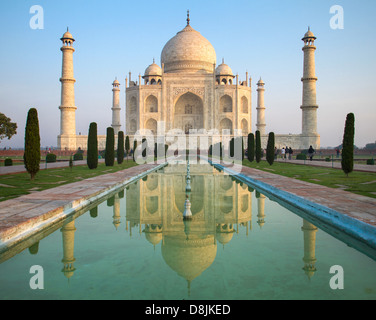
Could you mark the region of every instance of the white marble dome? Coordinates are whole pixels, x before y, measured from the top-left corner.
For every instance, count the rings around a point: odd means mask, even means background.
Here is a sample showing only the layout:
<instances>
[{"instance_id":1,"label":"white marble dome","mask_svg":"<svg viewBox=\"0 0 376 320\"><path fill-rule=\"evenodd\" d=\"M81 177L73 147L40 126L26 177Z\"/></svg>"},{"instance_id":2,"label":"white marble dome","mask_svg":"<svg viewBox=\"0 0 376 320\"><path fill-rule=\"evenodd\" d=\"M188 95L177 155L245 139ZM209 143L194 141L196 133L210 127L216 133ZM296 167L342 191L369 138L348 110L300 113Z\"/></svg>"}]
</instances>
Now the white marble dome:
<instances>
[{"instance_id":1,"label":"white marble dome","mask_svg":"<svg viewBox=\"0 0 376 320\"><path fill-rule=\"evenodd\" d=\"M166 73L173 72L205 73L213 73L214 69L214 65L216 62L216 54L214 48L208 40L195 30L188 24L185 28L168 41L164 47L161 54L161 64L164 64L164 70Z\"/></svg>"},{"instance_id":2,"label":"white marble dome","mask_svg":"<svg viewBox=\"0 0 376 320\"><path fill-rule=\"evenodd\" d=\"M160 66L158 66L153 60L153 63L147 67L145 71L144 76L162 76L162 70Z\"/></svg>"},{"instance_id":3,"label":"white marble dome","mask_svg":"<svg viewBox=\"0 0 376 320\"><path fill-rule=\"evenodd\" d=\"M223 62L216 68L216 75L231 76L233 76L233 74L232 70L228 65Z\"/></svg>"}]
</instances>

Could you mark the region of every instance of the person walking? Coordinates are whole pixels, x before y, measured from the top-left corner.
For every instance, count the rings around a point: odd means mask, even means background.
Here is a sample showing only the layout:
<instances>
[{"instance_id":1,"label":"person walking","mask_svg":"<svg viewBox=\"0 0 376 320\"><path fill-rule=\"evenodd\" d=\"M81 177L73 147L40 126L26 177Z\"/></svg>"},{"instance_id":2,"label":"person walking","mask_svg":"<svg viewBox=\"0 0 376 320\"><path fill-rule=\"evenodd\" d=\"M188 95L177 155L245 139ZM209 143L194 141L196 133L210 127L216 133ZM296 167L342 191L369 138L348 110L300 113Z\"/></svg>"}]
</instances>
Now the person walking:
<instances>
[{"instance_id":1,"label":"person walking","mask_svg":"<svg viewBox=\"0 0 376 320\"><path fill-rule=\"evenodd\" d=\"M315 151L311 145L308 151L308 155L310 159L311 162L313 160L313 158Z\"/></svg>"},{"instance_id":2,"label":"person walking","mask_svg":"<svg viewBox=\"0 0 376 320\"><path fill-rule=\"evenodd\" d=\"M292 157L293 151L291 147L289 147L289 160L292 160Z\"/></svg>"},{"instance_id":3,"label":"person walking","mask_svg":"<svg viewBox=\"0 0 376 320\"><path fill-rule=\"evenodd\" d=\"M281 155L282 159L285 159L285 148L283 147L281 151Z\"/></svg>"}]
</instances>

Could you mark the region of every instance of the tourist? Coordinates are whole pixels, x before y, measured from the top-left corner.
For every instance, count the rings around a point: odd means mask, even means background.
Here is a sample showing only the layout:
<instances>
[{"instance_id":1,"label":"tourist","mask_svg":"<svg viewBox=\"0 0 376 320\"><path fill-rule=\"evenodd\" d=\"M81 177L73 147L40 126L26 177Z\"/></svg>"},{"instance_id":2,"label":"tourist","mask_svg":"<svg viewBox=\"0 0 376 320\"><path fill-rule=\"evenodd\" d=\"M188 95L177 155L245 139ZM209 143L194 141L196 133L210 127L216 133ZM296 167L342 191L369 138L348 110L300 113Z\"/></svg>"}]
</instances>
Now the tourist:
<instances>
[{"instance_id":1,"label":"tourist","mask_svg":"<svg viewBox=\"0 0 376 320\"><path fill-rule=\"evenodd\" d=\"M310 161L312 161L315 151L311 145L308 151L308 155L310 159Z\"/></svg>"},{"instance_id":2,"label":"tourist","mask_svg":"<svg viewBox=\"0 0 376 320\"><path fill-rule=\"evenodd\" d=\"M289 160L292 160L292 157L293 151L291 147L289 147Z\"/></svg>"},{"instance_id":3,"label":"tourist","mask_svg":"<svg viewBox=\"0 0 376 320\"><path fill-rule=\"evenodd\" d=\"M282 160L283 159L285 159L285 149L283 146L281 153Z\"/></svg>"}]
</instances>

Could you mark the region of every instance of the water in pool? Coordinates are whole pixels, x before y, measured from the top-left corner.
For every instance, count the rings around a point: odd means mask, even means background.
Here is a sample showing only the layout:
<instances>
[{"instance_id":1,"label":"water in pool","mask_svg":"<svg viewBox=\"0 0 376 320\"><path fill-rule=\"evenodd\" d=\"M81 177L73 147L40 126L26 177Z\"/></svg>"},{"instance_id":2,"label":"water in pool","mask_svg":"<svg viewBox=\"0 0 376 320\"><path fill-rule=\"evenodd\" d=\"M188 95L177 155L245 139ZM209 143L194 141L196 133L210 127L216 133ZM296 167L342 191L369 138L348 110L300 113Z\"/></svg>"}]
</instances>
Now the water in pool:
<instances>
[{"instance_id":1,"label":"water in pool","mask_svg":"<svg viewBox=\"0 0 376 320\"><path fill-rule=\"evenodd\" d=\"M191 165L191 191L188 195L192 217L192 221L183 221L186 198L186 165L170 165L129 186L97 205L91 207L85 212L79 212L59 225L44 231L0 255L0 299L175 299L240 299L376 299L376 264L375 260L331 236L311 223L230 176L224 174L207 165ZM30 283L37 283L29 269L35 265L43 267L43 289L31 289ZM344 289L331 289L330 283L341 284L331 279L341 274L329 272L332 266L339 266L343 269Z\"/></svg>"}]
</instances>

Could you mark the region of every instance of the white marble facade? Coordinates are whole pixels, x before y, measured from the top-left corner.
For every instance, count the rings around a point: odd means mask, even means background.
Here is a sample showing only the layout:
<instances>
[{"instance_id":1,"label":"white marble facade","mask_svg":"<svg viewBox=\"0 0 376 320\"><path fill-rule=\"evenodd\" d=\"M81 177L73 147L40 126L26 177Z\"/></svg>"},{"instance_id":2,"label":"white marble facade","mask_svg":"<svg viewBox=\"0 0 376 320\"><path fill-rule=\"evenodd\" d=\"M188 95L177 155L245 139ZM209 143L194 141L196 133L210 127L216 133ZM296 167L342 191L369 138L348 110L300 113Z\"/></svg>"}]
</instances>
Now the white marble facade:
<instances>
[{"instance_id":1,"label":"white marble facade","mask_svg":"<svg viewBox=\"0 0 376 320\"><path fill-rule=\"evenodd\" d=\"M264 100L265 84L261 79L257 84L257 119L256 128L252 130L252 81L247 72L241 80L222 59L222 63L216 66L217 59L215 50L209 41L191 26L188 14L187 25L166 43L161 54L160 66L153 61L146 69L143 75L133 79L131 73L125 80L125 120L122 116L119 99L120 83L116 79L113 83L112 125L116 134L121 130L133 140L135 133L151 132L155 135L173 130L181 133L200 134L216 129L220 136L223 129L232 134L239 132L245 137L256 130L261 131L262 147L266 148L268 133L265 118L265 110L272 112L272 108L265 107ZM311 145L317 150L320 146L320 137L317 132L316 82L314 53L316 49L314 45L315 35L309 30L302 39L304 43L303 99L301 108L302 112L302 134L276 134L276 146L280 148L287 146L297 149L306 149ZM67 33L63 37L63 67L62 76L61 133L58 138L59 149L74 150L87 148L87 136L75 135L75 120L73 62L73 36ZM105 147L105 136L98 136L100 150ZM125 127L121 128L123 118ZM159 131L163 126L164 132Z\"/></svg>"}]
</instances>

